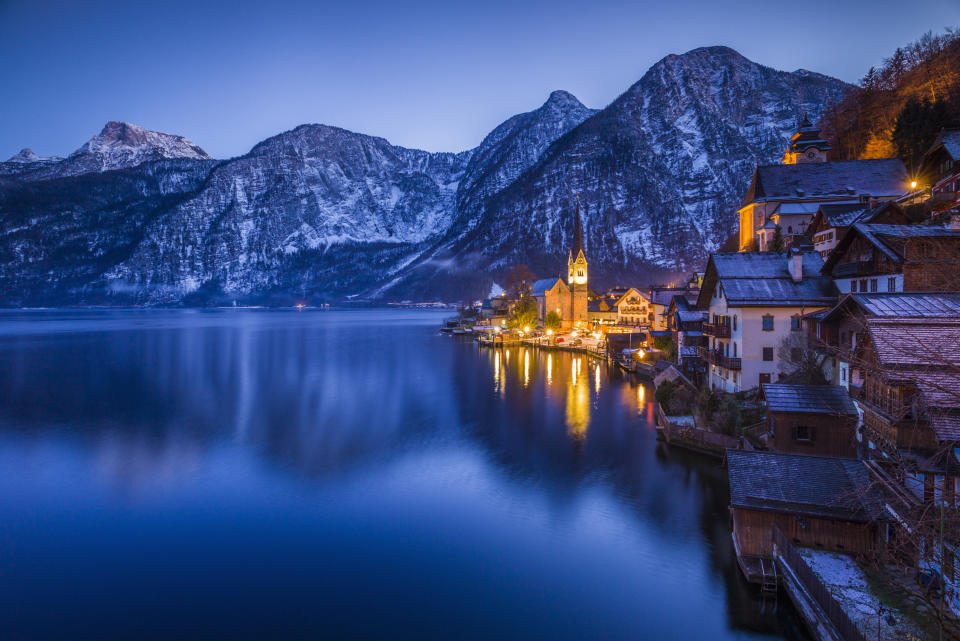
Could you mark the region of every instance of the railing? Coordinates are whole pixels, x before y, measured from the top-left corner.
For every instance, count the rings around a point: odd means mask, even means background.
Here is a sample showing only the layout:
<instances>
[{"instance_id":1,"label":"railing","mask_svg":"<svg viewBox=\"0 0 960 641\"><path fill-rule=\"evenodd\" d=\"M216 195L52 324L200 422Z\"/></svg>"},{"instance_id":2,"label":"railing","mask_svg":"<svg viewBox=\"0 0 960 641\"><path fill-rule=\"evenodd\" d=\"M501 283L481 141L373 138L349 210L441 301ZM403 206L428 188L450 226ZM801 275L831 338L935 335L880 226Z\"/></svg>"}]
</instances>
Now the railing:
<instances>
[{"instance_id":1,"label":"railing","mask_svg":"<svg viewBox=\"0 0 960 641\"><path fill-rule=\"evenodd\" d=\"M705 347L699 347L698 352L701 358L708 363L713 364L732 370L742 370L742 359L739 357L729 357L722 354L718 351Z\"/></svg>"},{"instance_id":2,"label":"railing","mask_svg":"<svg viewBox=\"0 0 960 641\"><path fill-rule=\"evenodd\" d=\"M867 641L866 637L856 626L817 575L809 566L796 549L778 527L774 526L772 531L773 539L778 555L798 579L806 590L815 600L839 634L846 641Z\"/></svg>"},{"instance_id":3,"label":"railing","mask_svg":"<svg viewBox=\"0 0 960 641\"><path fill-rule=\"evenodd\" d=\"M703 333L714 336L718 338L729 338L731 330L730 325L726 324L710 323L705 323L703 326Z\"/></svg>"}]
</instances>

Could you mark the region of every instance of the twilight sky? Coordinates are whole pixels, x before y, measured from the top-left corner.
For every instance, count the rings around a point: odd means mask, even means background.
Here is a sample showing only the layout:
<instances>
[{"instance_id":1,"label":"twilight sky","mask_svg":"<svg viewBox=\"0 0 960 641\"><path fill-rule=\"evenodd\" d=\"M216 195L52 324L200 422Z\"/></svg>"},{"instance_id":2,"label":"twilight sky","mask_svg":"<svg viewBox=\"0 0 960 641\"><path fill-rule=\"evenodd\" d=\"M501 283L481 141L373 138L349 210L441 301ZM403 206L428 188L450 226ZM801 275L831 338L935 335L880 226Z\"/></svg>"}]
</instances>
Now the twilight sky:
<instances>
[{"instance_id":1,"label":"twilight sky","mask_svg":"<svg viewBox=\"0 0 960 641\"><path fill-rule=\"evenodd\" d=\"M855 82L872 65L925 32L960 24L960 0L803 0L796 2L691 0L575 1L485 0L481 2L399 2L391 0L219 2L169 0L154 2L0 0L0 160L28 146L41 155L67 155L112 120L125 120L152 129L186 136L217 157L240 155L262 139L307 122L324 123L384 137L396 144L436 151L460 151L477 145L484 135L508 116L538 107L553 89L567 89L592 108L602 108L640 78L649 66L666 55L709 45L728 45L761 64L787 70L805 68Z\"/></svg>"}]
</instances>

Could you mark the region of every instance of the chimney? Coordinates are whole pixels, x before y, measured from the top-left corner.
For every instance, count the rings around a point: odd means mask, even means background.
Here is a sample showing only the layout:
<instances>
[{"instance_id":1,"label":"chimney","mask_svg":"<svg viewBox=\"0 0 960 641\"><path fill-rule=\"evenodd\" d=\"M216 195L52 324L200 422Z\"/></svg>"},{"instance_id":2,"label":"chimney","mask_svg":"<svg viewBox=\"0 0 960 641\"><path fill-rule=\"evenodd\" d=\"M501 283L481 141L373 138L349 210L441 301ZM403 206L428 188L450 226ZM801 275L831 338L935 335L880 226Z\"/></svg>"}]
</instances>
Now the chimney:
<instances>
[{"instance_id":1,"label":"chimney","mask_svg":"<svg viewBox=\"0 0 960 641\"><path fill-rule=\"evenodd\" d=\"M799 249L791 248L788 252L788 264L791 277L794 283L798 283L802 281L803 273L803 264L802 253Z\"/></svg>"}]
</instances>

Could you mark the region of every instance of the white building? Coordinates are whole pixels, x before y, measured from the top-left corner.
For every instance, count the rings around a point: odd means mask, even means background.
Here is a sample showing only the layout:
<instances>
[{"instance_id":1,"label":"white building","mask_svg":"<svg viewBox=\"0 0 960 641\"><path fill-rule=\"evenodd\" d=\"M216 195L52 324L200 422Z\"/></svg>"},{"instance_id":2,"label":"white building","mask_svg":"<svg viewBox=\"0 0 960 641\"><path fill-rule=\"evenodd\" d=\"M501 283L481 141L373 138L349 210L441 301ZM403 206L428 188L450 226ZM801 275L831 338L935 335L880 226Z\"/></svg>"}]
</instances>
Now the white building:
<instances>
[{"instance_id":1,"label":"white building","mask_svg":"<svg viewBox=\"0 0 960 641\"><path fill-rule=\"evenodd\" d=\"M754 388L765 382L776 382L780 371L778 350L788 337L804 331L802 316L807 313L832 306L838 297L831 278L820 273L823 262L817 252L792 250L788 252L766 252L714 253L710 257L696 307L709 313L703 328L709 344L700 351L708 367L708 380L712 389L734 392Z\"/></svg>"}]
</instances>

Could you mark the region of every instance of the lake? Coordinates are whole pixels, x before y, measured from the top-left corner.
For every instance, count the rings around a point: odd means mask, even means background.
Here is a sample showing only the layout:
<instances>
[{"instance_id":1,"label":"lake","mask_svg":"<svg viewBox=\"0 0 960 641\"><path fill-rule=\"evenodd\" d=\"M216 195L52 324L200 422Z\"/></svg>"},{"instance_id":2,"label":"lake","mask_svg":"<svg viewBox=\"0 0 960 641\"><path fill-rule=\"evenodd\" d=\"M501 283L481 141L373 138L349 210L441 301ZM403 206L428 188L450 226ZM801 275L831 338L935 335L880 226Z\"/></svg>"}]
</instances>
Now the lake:
<instances>
[{"instance_id":1,"label":"lake","mask_svg":"<svg viewBox=\"0 0 960 641\"><path fill-rule=\"evenodd\" d=\"M0 639L592 639L802 639L802 626L786 600L764 602L740 577L731 545L726 472L715 460L667 448L655 439L651 387L585 356L517 348L494 350L438 332L442 311L69 310L0 312Z\"/></svg>"}]
</instances>

